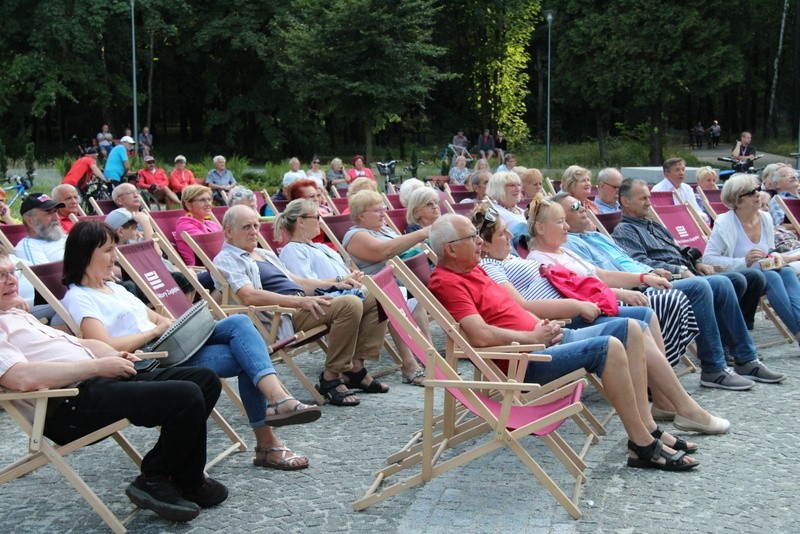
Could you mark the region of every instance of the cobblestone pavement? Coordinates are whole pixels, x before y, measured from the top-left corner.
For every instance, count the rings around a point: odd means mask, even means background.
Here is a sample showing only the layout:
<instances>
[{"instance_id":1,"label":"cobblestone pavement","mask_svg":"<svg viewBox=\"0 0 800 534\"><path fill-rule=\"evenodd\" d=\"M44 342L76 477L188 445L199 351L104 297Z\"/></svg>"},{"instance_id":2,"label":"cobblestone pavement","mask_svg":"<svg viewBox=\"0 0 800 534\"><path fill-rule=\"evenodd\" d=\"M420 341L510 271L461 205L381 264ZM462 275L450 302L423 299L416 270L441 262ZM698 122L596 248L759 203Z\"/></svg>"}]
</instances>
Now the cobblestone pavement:
<instances>
[{"instance_id":1,"label":"cobblestone pavement","mask_svg":"<svg viewBox=\"0 0 800 534\"><path fill-rule=\"evenodd\" d=\"M797 414L800 349L795 343L763 350L762 354L771 367L791 375L783 385L758 385L750 392L730 392L700 388L697 373L682 377L685 388L707 408L732 421L732 432L724 436L689 436L700 444L700 467L688 473L666 473L625 468L625 434L617 417L607 425L608 435L587 452L588 478L579 502L584 518L574 522L510 452L503 449L360 512L353 512L352 503L363 495L388 454L395 452L422 423L423 389L400 384L399 372L384 378L393 390L385 395L362 395L363 403L357 408L326 407L322 419L310 425L279 429L279 436L294 450L310 455L311 468L293 473L256 468L252 464L252 436L242 415L223 397L217 407L251 445L247 452L234 454L213 469L210 474L230 487L230 498L221 506L206 510L190 524L173 524L146 511L136 514L127 526L133 532L373 532L491 533L498 532L649 532L664 531L719 532L730 530L745 532L784 532L798 529L800 510L796 505L796 482L800 476L794 444L800 433ZM48 466L0 488L0 522L9 533L106 531L103 522L56 471ZM120 518L134 509L122 491L138 471L114 443L103 442L81 451L68 460ZM26 443L12 427L6 414L0 411L0 465L11 462ZM529 439L522 443L558 483L567 484L568 476L540 441ZM133 428L125 433L144 452L154 442L154 430ZM758 342L777 336L772 325L759 318L754 336ZM226 440L213 423L210 427L209 452L219 451ZM304 393L283 364L277 369L291 391L302 398ZM584 400L597 415L608 407L591 388ZM312 377L320 370L320 353L299 358ZM561 435L575 445L578 435L574 423L565 424ZM443 334L435 329L440 346Z\"/></svg>"}]
</instances>

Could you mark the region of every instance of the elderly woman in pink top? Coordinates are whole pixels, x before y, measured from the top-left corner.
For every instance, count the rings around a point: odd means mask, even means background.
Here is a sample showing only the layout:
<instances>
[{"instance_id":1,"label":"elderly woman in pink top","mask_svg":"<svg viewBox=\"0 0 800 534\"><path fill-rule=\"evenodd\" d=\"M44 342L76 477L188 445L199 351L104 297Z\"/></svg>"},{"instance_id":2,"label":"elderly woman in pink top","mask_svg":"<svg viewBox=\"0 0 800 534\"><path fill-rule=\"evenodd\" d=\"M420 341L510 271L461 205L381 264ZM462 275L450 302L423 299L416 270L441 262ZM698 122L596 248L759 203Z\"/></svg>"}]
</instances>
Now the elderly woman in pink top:
<instances>
[{"instance_id":1,"label":"elderly woman in pink top","mask_svg":"<svg viewBox=\"0 0 800 534\"><path fill-rule=\"evenodd\" d=\"M200 185L189 185L182 191L181 200L183 207L187 213L176 221L175 234L177 249L186 264L192 266L196 264L196 259L194 253L186 242L182 239L181 235L184 231L191 235L222 231L221 225L212 218L212 210L213 196L210 188Z\"/></svg>"}]
</instances>

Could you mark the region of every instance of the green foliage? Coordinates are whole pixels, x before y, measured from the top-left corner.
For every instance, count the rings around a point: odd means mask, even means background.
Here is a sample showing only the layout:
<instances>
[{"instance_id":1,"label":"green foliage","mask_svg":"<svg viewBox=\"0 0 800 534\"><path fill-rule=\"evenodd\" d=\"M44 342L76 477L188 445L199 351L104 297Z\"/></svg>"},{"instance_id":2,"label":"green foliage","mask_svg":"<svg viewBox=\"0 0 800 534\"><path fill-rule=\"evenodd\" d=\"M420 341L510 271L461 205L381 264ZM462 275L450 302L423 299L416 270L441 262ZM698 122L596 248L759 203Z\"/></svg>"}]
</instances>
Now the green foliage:
<instances>
[{"instance_id":1,"label":"green foliage","mask_svg":"<svg viewBox=\"0 0 800 534\"><path fill-rule=\"evenodd\" d=\"M251 164L248 158L235 155L230 157L226 157L226 169L230 171L238 182L240 176L244 174L246 170L250 168ZM196 179L204 179L210 170L214 168L213 156L207 156L197 163L187 164L187 168L189 168L195 176Z\"/></svg>"},{"instance_id":2,"label":"green foliage","mask_svg":"<svg viewBox=\"0 0 800 534\"><path fill-rule=\"evenodd\" d=\"M25 167L28 170L35 169L35 159L36 161L35 152L35 144L32 142L26 144L25 149L24 159Z\"/></svg>"},{"instance_id":3,"label":"green foliage","mask_svg":"<svg viewBox=\"0 0 800 534\"><path fill-rule=\"evenodd\" d=\"M76 160L70 156L61 156L52 160L52 165L56 170L59 176L64 177Z\"/></svg>"},{"instance_id":4,"label":"green foliage","mask_svg":"<svg viewBox=\"0 0 800 534\"><path fill-rule=\"evenodd\" d=\"M8 161L6 153L5 145L3 143L0 139L0 179L4 179L6 177L8 168Z\"/></svg>"}]
</instances>

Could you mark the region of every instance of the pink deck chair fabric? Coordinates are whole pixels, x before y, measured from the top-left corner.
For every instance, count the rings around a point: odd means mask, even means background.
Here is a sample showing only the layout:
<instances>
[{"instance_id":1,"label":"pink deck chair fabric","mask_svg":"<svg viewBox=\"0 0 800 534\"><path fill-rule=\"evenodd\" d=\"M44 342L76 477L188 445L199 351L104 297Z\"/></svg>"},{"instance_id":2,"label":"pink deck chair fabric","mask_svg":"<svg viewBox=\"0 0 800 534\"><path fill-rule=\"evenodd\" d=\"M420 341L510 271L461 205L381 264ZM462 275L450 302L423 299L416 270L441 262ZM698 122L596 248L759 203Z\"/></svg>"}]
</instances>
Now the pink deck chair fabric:
<instances>
[{"instance_id":1,"label":"pink deck chair fabric","mask_svg":"<svg viewBox=\"0 0 800 534\"><path fill-rule=\"evenodd\" d=\"M687 207L684 203L679 205L659 206L653 205L653 208L661 219L670 233L681 247L688 246L698 248L701 252L705 250L706 242L702 232L689 212Z\"/></svg>"}]
</instances>

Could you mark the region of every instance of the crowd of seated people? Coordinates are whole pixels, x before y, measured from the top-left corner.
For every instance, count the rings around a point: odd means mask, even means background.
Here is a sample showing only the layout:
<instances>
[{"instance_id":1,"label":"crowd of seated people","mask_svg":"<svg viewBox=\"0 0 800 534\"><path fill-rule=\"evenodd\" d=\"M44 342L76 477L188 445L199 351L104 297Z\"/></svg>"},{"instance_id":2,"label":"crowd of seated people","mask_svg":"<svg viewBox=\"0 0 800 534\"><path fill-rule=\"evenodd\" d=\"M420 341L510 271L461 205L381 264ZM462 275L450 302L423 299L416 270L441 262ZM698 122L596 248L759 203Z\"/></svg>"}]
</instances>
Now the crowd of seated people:
<instances>
[{"instance_id":1,"label":"crowd of seated people","mask_svg":"<svg viewBox=\"0 0 800 534\"><path fill-rule=\"evenodd\" d=\"M153 238L154 230L136 187L150 189L168 203L179 202L184 212L173 227L180 259L189 267L198 261L181 234L223 233L225 242L214 263L226 279L214 280L205 272L205 287L221 291L226 284L244 306L278 305L298 310L279 324L280 337L322 325L327 327L327 348L316 388L331 405L353 407L361 404L361 393L389 393L389 386L370 375L366 364L379 358L388 326L400 354L402 383L422 386L425 372L380 312L375 296L363 291L362 278L378 273L393 258L409 259L430 245L436 257L429 288L477 348L510 343L543 343L553 362L529 362L524 380L543 384L581 367L599 376L626 429L629 467L684 471L696 467L699 445L660 429L655 420L669 420L680 430L711 434L728 433L730 422L706 410L687 393L671 368L691 341L697 342L701 386L738 391L786 380L787 376L761 363L750 334L759 297L764 293L800 343L800 286L795 271L782 265L797 258L774 254L777 234L756 178L737 174L727 182L721 196L731 211L717 218L705 256L688 260L665 228L647 217L650 206L648 186L610 168L599 171L597 197L592 197L592 172L574 164L561 177L563 192L547 199L540 170L516 166L515 155L492 148L487 131L482 157L470 171L463 156L458 157L450 181L473 192L474 209L468 217L442 213L439 192L419 179L405 180L398 193L409 226L399 235L385 223L386 202L363 156L356 156L349 170L335 157L326 173L314 154L309 171L301 170L299 158L291 158L280 192L289 203L274 219L275 241L287 243L278 254L260 247L256 194L236 182L220 155L201 185L186 167L186 157L178 156L171 174L117 185L112 196L118 206L104 221L71 221L79 214L79 191L70 182L57 186L50 195L34 194L24 200L19 214L29 234L19 242L13 258L0 251L0 280L5 285L0 308L0 325L22 321L32 302L20 297L13 265L19 259L35 264L64 260L65 307L82 330L84 358L116 359L116 365L82 374L112 383L130 375L131 352L156 339L172 324L119 284L114 265L117 244ZM220 320L203 348L180 366L164 371L164 386L189 387L198 412L192 424L202 426L219 393L218 377L238 377L240 394L256 440L254 465L287 471L308 468L310 459L285 447L272 428L312 422L322 415L319 407L297 401L279 380L264 340L245 314ZM149 465L143 463L141 476L128 488L131 499L170 519L167 504L182 508L182 518L192 519L202 506L222 503L225 486L192 470L178 472L159 487L147 486ZM321 243L321 217L329 215L325 192L333 190L347 199L352 226L340 242L356 266L350 267L334 248ZM39 356L16 356L0 359L0 387L20 387L17 375ZM668 159L662 186L684 201L685 162ZM596 231L586 212L607 213L617 208L623 215L611 238ZM777 168L772 181L786 192L798 181L789 169ZM183 437L194 444L193 458L204 458L205 431ZM428 334L425 310L409 301L416 323ZM229 208L217 221L210 208L225 193ZM597 293L572 295L564 288L590 284ZM492 175L486 160L497 154L504 165ZM45 428L55 441L62 439L64 428ZM158 173L151 155L144 173ZM715 175L704 178L704 187L715 187ZM524 254L515 246L523 235Z\"/></svg>"}]
</instances>

